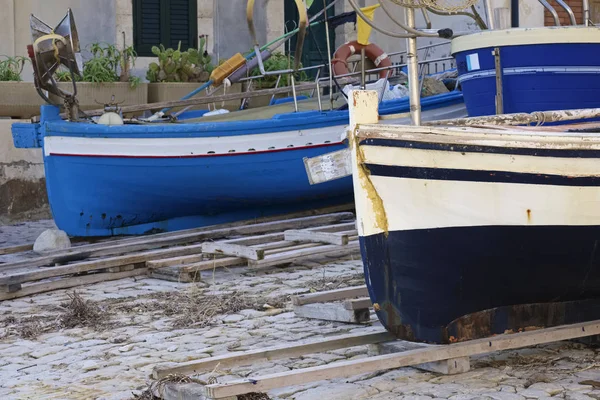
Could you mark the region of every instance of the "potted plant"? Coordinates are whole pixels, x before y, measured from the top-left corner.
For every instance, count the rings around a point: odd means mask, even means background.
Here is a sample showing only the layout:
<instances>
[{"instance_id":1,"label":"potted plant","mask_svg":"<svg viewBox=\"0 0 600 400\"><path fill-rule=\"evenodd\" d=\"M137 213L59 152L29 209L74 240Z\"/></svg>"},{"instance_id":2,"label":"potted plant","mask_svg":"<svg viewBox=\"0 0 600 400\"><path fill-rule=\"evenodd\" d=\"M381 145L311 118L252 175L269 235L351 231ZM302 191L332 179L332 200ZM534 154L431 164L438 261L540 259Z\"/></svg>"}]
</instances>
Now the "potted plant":
<instances>
[{"instance_id":1,"label":"potted plant","mask_svg":"<svg viewBox=\"0 0 600 400\"><path fill-rule=\"evenodd\" d=\"M0 59L0 117L9 117L26 119L40 114L40 106L44 103L42 99L38 94L32 82L23 82L21 76L24 66L29 60L24 57L10 57L2 56Z\"/></svg>"},{"instance_id":2,"label":"potted plant","mask_svg":"<svg viewBox=\"0 0 600 400\"><path fill-rule=\"evenodd\" d=\"M151 62L145 78L149 81L148 98L149 103L178 100L196 89L203 83L207 82L213 69L212 60L205 48L206 41L205 37L201 35L198 49L191 48L185 51L181 51L181 42L177 49L166 48L162 45L152 47L152 53L158 57L157 62ZM216 104L216 108L226 108L233 111L239 108L240 100ZM227 88L226 93L240 93L242 84L235 84L231 87ZM199 109L207 108L209 104L192 107ZM198 97L206 95L206 91L197 95ZM216 95L222 95L224 91L220 90Z\"/></svg>"},{"instance_id":3,"label":"potted plant","mask_svg":"<svg viewBox=\"0 0 600 400\"><path fill-rule=\"evenodd\" d=\"M148 98L148 85L141 82L141 78L130 76L130 70L135 64L137 55L133 47L125 47L122 51L117 49L114 45L99 43L94 43L89 46L90 58L84 62L82 76L77 82L77 96L81 110L97 109L105 104L116 103L120 105L132 105L146 103ZM71 76L69 71L61 70L57 74L59 85L63 90L72 91ZM51 96L51 101L60 102L55 96Z\"/></svg>"}]
</instances>

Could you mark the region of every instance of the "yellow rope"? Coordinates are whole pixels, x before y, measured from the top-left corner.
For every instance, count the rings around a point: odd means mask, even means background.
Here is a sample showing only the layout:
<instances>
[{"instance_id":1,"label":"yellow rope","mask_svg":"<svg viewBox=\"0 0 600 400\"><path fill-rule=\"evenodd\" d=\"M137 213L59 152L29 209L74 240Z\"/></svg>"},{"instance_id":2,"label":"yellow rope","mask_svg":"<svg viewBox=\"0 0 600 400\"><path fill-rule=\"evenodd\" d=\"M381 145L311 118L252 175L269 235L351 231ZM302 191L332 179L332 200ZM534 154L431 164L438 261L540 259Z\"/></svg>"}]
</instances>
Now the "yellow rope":
<instances>
[{"instance_id":1,"label":"yellow rope","mask_svg":"<svg viewBox=\"0 0 600 400\"><path fill-rule=\"evenodd\" d=\"M52 40L52 44L54 51L54 55L57 62L60 62L59 53L59 49L57 45L57 41L61 42L66 46L68 41L62 36L54 33L50 33L52 34L45 35L35 40L33 45L36 52L39 51L39 44L43 41Z\"/></svg>"}]
</instances>

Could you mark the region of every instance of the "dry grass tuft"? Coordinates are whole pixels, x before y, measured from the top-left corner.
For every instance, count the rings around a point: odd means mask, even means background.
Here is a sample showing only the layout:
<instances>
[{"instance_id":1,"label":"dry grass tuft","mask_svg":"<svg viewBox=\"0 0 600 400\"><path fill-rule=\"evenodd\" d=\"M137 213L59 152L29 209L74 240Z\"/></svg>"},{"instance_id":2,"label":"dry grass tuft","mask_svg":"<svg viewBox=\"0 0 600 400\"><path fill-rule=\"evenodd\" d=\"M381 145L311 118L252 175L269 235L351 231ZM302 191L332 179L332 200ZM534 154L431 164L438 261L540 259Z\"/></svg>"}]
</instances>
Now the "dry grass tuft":
<instances>
[{"instance_id":1,"label":"dry grass tuft","mask_svg":"<svg viewBox=\"0 0 600 400\"><path fill-rule=\"evenodd\" d=\"M106 324L105 318L107 314L101 310L97 303L89 300L84 300L78 292L67 293L70 300L69 302L61 305L64 310L60 318L60 325L65 328L84 327L100 328Z\"/></svg>"},{"instance_id":2,"label":"dry grass tuft","mask_svg":"<svg viewBox=\"0 0 600 400\"><path fill-rule=\"evenodd\" d=\"M57 331L64 328L87 327L97 330L102 330L109 326L107 320L110 315L95 302L83 299L78 292L66 293L69 297L69 302L53 307L44 314L36 315L20 318L11 315L5 318L0 322L7 328L4 337L15 336L30 340L34 339L45 333Z\"/></svg>"},{"instance_id":3,"label":"dry grass tuft","mask_svg":"<svg viewBox=\"0 0 600 400\"><path fill-rule=\"evenodd\" d=\"M173 292L153 293L152 300L137 305L125 304L118 306L116 310L125 311L135 308L151 312L157 312L163 315L173 318L172 323L174 328L194 327L199 328L209 326L217 322L217 316L235 313L247 309L262 311L269 308L285 308L290 296L270 297L258 296L242 292L235 292L227 294L218 294L204 293L198 290L188 290L181 292Z\"/></svg>"}]
</instances>

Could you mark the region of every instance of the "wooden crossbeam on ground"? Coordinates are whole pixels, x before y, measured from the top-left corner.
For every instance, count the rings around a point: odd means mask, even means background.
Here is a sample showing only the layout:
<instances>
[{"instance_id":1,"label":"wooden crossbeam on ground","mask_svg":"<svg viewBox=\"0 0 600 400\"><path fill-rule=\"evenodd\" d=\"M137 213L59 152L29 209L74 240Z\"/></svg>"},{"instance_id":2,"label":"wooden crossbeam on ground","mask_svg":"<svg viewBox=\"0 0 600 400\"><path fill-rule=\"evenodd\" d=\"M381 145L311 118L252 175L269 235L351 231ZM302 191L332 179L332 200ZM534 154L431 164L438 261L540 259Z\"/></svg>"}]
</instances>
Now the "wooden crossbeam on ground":
<instances>
[{"instance_id":1,"label":"wooden crossbeam on ground","mask_svg":"<svg viewBox=\"0 0 600 400\"><path fill-rule=\"evenodd\" d=\"M368 292L366 286L345 288L322 292L293 296L292 298L293 308L296 315L307 318L348 323L367 323L371 321L371 314L370 310L372 303L368 296Z\"/></svg>"},{"instance_id":2,"label":"wooden crossbeam on ground","mask_svg":"<svg viewBox=\"0 0 600 400\"><path fill-rule=\"evenodd\" d=\"M284 345L263 349L253 350L187 362L173 366L155 367L153 371L153 379L161 379L172 374L198 374L212 371L217 365L221 369L226 369L235 366L249 365L256 363L300 356L337 349L383 342L394 338L386 330L377 330L372 332L343 335L317 341L311 340L292 345Z\"/></svg>"},{"instance_id":3,"label":"wooden crossbeam on ground","mask_svg":"<svg viewBox=\"0 0 600 400\"><path fill-rule=\"evenodd\" d=\"M112 272L104 272L81 276L74 276L53 281L35 283L25 286L20 286L20 290L10 293L0 293L0 300L7 300L50 291L54 290L71 288L73 287L106 281L115 280L137 276L146 275L148 271L147 268L138 268L128 271L110 273Z\"/></svg>"},{"instance_id":4,"label":"wooden crossbeam on ground","mask_svg":"<svg viewBox=\"0 0 600 400\"><path fill-rule=\"evenodd\" d=\"M251 376L247 378L204 386L198 385L209 399L221 399L253 392L266 392L275 388L299 385L321 380L348 377L371 372L388 370L396 368L490 353L498 351L519 348L600 334L600 320L518 333L498 335L494 337L441 346L421 348L393 354L388 354L300 369L262 376Z\"/></svg>"},{"instance_id":5,"label":"wooden crossbeam on ground","mask_svg":"<svg viewBox=\"0 0 600 400\"><path fill-rule=\"evenodd\" d=\"M291 263L301 258L307 258L319 255L345 256L359 253L360 249L358 241L354 241L345 246L330 245L316 246L285 251L280 253L266 256L263 260L255 261L252 260L248 261L248 266L252 268L262 268L287 264Z\"/></svg>"},{"instance_id":6,"label":"wooden crossbeam on ground","mask_svg":"<svg viewBox=\"0 0 600 400\"><path fill-rule=\"evenodd\" d=\"M13 268L43 266L82 260L91 257L99 257L158 248L168 246L178 245L235 235L243 235L273 232L325 224L353 218L353 214L346 212L338 212L340 213L276 220L261 223L230 226L216 226L191 230L152 235L133 239L126 239L96 244L79 246L66 250L35 258L12 263L0 264L0 271Z\"/></svg>"},{"instance_id":7,"label":"wooden crossbeam on ground","mask_svg":"<svg viewBox=\"0 0 600 400\"><path fill-rule=\"evenodd\" d=\"M175 256L189 255L201 252L201 245L195 245L193 246L185 246L151 251L122 256L104 258L48 268L37 268L29 270L13 272L8 273L5 271L0 272L0 285L7 285L51 278L71 274L123 266L131 264L143 263L149 260L154 259Z\"/></svg>"},{"instance_id":8,"label":"wooden crossbeam on ground","mask_svg":"<svg viewBox=\"0 0 600 400\"><path fill-rule=\"evenodd\" d=\"M96 282L130 276L147 274L153 277L182 282L198 281L201 277L200 272L205 270L259 263L256 267L267 267L292 262L291 258L303 257L308 255L338 253L342 255L355 250L350 246L343 246L343 252L317 243L300 243L286 240L283 231L293 228L310 228L319 227L336 229L354 215L347 212L338 212L333 214L315 215L250 224L224 225L170 233L151 235L140 238L121 239L81 246L65 251L57 251L41 257L0 265L0 300L16 298L59 288L78 286L77 282ZM86 279L76 279L83 274L95 277ZM218 241L197 243L201 240L222 239ZM52 265L46 268L40 268L46 265Z\"/></svg>"},{"instance_id":9,"label":"wooden crossbeam on ground","mask_svg":"<svg viewBox=\"0 0 600 400\"><path fill-rule=\"evenodd\" d=\"M320 303L343 300L353 298L368 296L368 291L366 285L360 286L343 288L327 291L292 296L292 304L298 306L307 304Z\"/></svg>"},{"instance_id":10,"label":"wooden crossbeam on ground","mask_svg":"<svg viewBox=\"0 0 600 400\"><path fill-rule=\"evenodd\" d=\"M349 234L345 233L326 232L322 232L301 230L286 230L285 233L285 240L290 241L304 241L322 243L326 243L336 245L347 245L349 241Z\"/></svg>"},{"instance_id":11,"label":"wooden crossbeam on ground","mask_svg":"<svg viewBox=\"0 0 600 400\"><path fill-rule=\"evenodd\" d=\"M338 303L324 303L308 304L300 306L295 306L293 307L295 315L305 318L316 319L328 321L359 324L369 323L371 320L369 308L355 309L350 309L346 308L344 303Z\"/></svg>"}]
</instances>

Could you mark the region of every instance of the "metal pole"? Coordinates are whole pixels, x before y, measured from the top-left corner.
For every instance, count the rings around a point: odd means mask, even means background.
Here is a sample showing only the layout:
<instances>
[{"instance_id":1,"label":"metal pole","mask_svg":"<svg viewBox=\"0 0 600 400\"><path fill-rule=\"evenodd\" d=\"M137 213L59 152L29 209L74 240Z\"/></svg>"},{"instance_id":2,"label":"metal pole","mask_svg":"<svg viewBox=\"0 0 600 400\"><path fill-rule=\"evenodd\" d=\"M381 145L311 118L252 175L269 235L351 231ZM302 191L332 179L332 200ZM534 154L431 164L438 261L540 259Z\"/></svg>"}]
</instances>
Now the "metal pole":
<instances>
[{"instance_id":1,"label":"metal pole","mask_svg":"<svg viewBox=\"0 0 600 400\"><path fill-rule=\"evenodd\" d=\"M416 38L407 38L407 59L408 77L410 101L410 111L412 123L414 125L421 125L421 113L418 70L417 49L417 43ZM413 8L405 8L406 18L408 26L414 28L415 26L415 12Z\"/></svg>"},{"instance_id":2,"label":"metal pole","mask_svg":"<svg viewBox=\"0 0 600 400\"><path fill-rule=\"evenodd\" d=\"M290 78L292 86L293 98L294 104L294 108L295 112L299 112L298 111L297 94L296 91L294 75L293 73L290 74Z\"/></svg>"},{"instance_id":3,"label":"metal pole","mask_svg":"<svg viewBox=\"0 0 600 400\"><path fill-rule=\"evenodd\" d=\"M329 90L330 106L330 110L333 110L333 105L334 101L333 96L333 73L332 69L331 50L330 38L329 29L326 0L323 0L324 14L326 34L327 46L328 57L329 69Z\"/></svg>"},{"instance_id":4,"label":"metal pole","mask_svg":"<svg viewBox=\"0 0 600 400\"><path fill-rule=\"evenodd\" d=\"M590 12L589 0L583 0L583 19L584 19L583 23L585 26L589 26Z\"/></svg>"},{"instance_id":5,"label":"metal pole","mask_svg":"<svg viewBox=\"0 0 600 400\"><path fill-rule=\"evenodd\" d=\"M485 0L484 2L486 14L487 16L488 27L490 30L494 30L495 28L494 20L493 15L493 10L491 4L491 0Z\"/></svg>"},{"instance_id":6,"label":"metal pole","mask_svg":"<svg viewBox=\"0 0 600 400\"><path fill-rule=\"evenodd\" d=\"M496 114L498 115L504 113L503 106L503 92L502 71L500 53L500 49L495 47L494 52L495 64L496 86Z\"/></svg>"},{"instance_id":7,"label":"metal pole","mask_svg":"<svg viewBox=\"0 0 600 400\"><path fill-rule=\"evenodd\" d=\"M365 66L365 47L362 47L361 50L361 88L362 90L366 90L366 85Z\"/></svg>"},{"instance_id":8,"label":"metal pole","mask_svg":"<svg viewBox=\"0 0 600 400\"><path fill-rule=\"evenodd\" d=\"M514 28L519 27L519 0L511 0L511 27Z\"/></svg>"}]
</instances>

